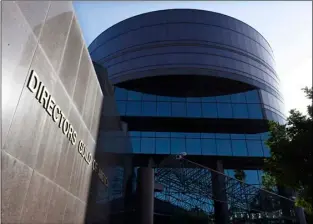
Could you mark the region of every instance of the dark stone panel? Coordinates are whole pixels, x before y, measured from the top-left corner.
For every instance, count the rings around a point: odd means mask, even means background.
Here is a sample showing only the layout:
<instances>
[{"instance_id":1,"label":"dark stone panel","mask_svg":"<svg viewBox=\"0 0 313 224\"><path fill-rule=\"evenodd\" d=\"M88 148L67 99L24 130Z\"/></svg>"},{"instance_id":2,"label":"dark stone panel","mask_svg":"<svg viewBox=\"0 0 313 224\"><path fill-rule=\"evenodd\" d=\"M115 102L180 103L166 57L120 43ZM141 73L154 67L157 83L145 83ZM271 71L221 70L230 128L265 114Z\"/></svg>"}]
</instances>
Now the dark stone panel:
<instances>
[{"instance_id":1,"label":"dark stone panel","mask_svg":"<svg viewBox=\"0 0 313 224\"><path fill-rule=\"evenodd\" d=\"M63 135L62 129L58 127L58 122L54 122L51 117L48 116L44 127L42 131L42 137L40 142L39 147L36 165L36 170L50 179L54 180L56 175L58 162L59 162L60 156L64 149L64 141L69 141L64 133ZM52 94L56 103L61 109L67 119L68 117L71 105L70 100L67 95L59 80L58 80L55 86L54 90ZM73 121L69 120L70 124Z\"/></svg>"},{"instance_id":2,"label":"dark stone panel","mask_svg":"<svg viewBox=\"0 0 313 224\"><path fill-rule=\"evenodd\" d=\"M23 88L34 53L37 45L35 37L32 33L27 23L21 13L18 7L14 2L4 1L2 4L2 38L2 101L2 147L5 142L7 133L10 127L11 122Z\"/></svg>"},{"instance_id":3,"label":"dark stone panel","mask_svg":"<svg viewBox=\"0 0 313 224\"><path fill-rule=\"evenodd\" d=\"M35 97L35 94L30 91L26 86L23 91L12 122L4 148L13 156L25 163L31 167L35 166L40 140L42 135L42 131L45 126L46 118L48 118L48 114ZM52 92L55 82L51 67L40 48L37 49L30 69L36 71L38 77L49 91ZM26 127L28 128L21 128Z\"/></svg>"},{"instance_id":4,"label":"dark stone panel","mask_svg":"<svg viewBox=\"0 0 313 224\"><path fill-rule=\"evenodd\" d=\"M75 82L77 77L77 73L79 65L81 55L81 51L83 47L83 42L79 26L75 17L74 16L71 26L67 42L64 53L62 62L59 73L59 76L63 83L66 89L70 96L72 96L75 85Z\"/></svg>"},{"instance_id":5,"label":"dark stone panel","mask_svg":"<svg viewBox=\"0 0 313 224\"><path fill-rule=\"evenodd\" d=\"M76 83L74 92L73 97L74 102L77 108L81 115L83 114L83 110L88 84L89 77L90 75L91 65L89 62L89 54L86 48L84 47L83 46L82 53L79 68Z\"/></svg>"},{"instance_id":6,"label":"dark stone panel","mask_svg":"<svg viewBox=\"0 0 313 224\"><path fill-rule=\"evenodd\" d=\"M2 181L1 190L1 218L3 223L18 223L20 220L20 218L27 191L29 186L33 170L29 167L8 154L4 150L1 153L1 177Z\"/></svg>"},{"instance_id":7,"label":"dark stone panel","mask_svg":"<svg viewBox=\"0 0 313 224\"><path fill-rule=\"evenodd\" d=\"M47 13L49 8L50 2L48 1L19 1L15 2L17 3L22 13L33 31L36 37L39 38L40 32L44 24Z\"/></svg>"},{"instance_id":8,"label":"dark stone panel","mask_svg":"<svg viewBox=\"0 0 313 224\"><path fill-rule=\"evenodd\" d=\"M57 171L55 179L55 182L67 190L69 190L70 181L71 179L71 175L75 157L78 153L77 146L78 148L78 142L80 139L79 131L80 127L81 119L80 119L78 114L74 107L72 107L69 113L68 119L72 124L78 135L76 139L76 143L77 144L73 145L66 139L62 142L60 159L59 160L57 167Z\"/></svg>"},{"instance_id":9,"label":"dark stone panel","mask_svg":"<svg viewBox=\"0 0 313 224\"><path fill-rule=\"evenodd\" d=\"M56 185L54 185L53 188L49 206L48 212L46 220L46 223L62 223L63 217L64 217L66 202L66 198L69 197L68 193L63 189L60 187Z\"/></svg>"},{"instance_id":10,"label":"dark stone panel","mask_svg":"<svg viewBox=\"0 0 313 224\"><path fill-rule=\"evenodd\" d=\"M27 193L26 199L24 203L22 217L21 215L21 220L25 223L31 223L35 224L36 223L40 224L45 223L46 217L48 212L49 204L51 198L51 194L53 189L53 183L46 178L35 171L34 170L31 180L28 192Z\"/></svg>"},{"instance_id":11,"label":"dark stone panel","mask_svg":"<svg viewBox=\"0 0 313 224\"><path fill-rule=\"evenodd\" d=\"M66 43L67 37L70 29L70 25L73 17L72 6L72 2L68 1L51 1L51 3L45 24L42 30L42 34L41 34L39 42L43 48L56 72L59 68Z\"/></svg>"},{"instance_id":12,"label":"dark stone panel","mask_svg":"<svg viewBox=\"0 0 313 224\"><path fill-rule=\"evenodd\" d=\"M84 104L83 115L83 120L84 120L87 127L90 130L92 119L93 110L95 105L96 96L96 92L97 88L100 88L96 75L93 69L90 71L90 75L88 85L85 102Z\"/></svg>"}]
</instances>

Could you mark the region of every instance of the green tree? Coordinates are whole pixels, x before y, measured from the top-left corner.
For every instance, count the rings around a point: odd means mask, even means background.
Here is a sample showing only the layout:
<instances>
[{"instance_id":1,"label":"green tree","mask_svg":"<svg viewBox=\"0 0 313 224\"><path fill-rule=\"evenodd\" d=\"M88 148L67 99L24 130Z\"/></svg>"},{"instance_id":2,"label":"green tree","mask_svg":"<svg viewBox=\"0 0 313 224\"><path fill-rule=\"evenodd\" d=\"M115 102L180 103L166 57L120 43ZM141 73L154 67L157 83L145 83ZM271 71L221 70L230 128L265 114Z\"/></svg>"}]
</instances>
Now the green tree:
<instances>
[{"instance_id":1,"label":"green tree","mask_svg":"<svg viewBox=\"0 0 313 224\"><path fill-rule=\"evenodd\" d=\"M265 188L269 189L276 183L282 186L289 187L293 189L297 192L296 205L303 207L308 214L312 214L312 183L312 139L313 135L312 130L312 104L307 107L308 114L304 115L295 109L291 110L289 115L285 124L281 125L275 122L270 122L270 136L267 142L266 142L271 151L271 157L265 160L265 174L263 178ZM312 100L312 88L304 87L304 91L308 99Z\"/></svg>"}]
</instances>

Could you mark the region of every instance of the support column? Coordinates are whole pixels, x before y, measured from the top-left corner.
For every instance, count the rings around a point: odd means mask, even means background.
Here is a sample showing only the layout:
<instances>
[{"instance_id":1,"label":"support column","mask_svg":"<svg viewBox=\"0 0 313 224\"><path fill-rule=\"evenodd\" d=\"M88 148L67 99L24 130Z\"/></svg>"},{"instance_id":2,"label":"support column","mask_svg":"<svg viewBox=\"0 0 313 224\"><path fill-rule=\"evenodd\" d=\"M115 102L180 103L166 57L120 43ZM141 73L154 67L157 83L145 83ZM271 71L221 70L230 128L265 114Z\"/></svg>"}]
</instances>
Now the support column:
<instances>
[{"instance_id":1,"label":"support column","mask_svg":"<svg viewBox=\"0 0 313 224\"><path fill-rule=\"evenodd\" d=\"M136 209L138 224L153 224L154 208L154 169L149 167L139 167L137 175L138 175L137 184L137 209Z\"/></svg>"},{"instance_id":2,"label":"support column","mask_svg":"<svg viewBox=\"0 0 313 224\"><path fill-rule=\"evenodd\" d=\"M211 174L213 193L215 217L215 223L220 224L228 224L229 222L229 216L227 200L226 189L225 176L222 175L214 172L211 173ZM217 161L217 162L213 168L217 171L221 173L224 173L223 165L221 161Z\"/></svg>"}]
</instances>

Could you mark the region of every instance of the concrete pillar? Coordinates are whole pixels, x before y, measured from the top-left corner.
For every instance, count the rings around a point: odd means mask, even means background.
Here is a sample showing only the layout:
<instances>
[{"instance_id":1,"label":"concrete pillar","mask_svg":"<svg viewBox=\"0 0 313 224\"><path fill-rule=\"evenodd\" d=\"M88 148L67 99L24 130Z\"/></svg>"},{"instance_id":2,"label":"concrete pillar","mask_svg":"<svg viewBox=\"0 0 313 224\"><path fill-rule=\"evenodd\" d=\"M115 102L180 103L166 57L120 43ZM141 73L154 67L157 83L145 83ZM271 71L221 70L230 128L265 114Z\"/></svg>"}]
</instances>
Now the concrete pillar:
<instances>
[{"instance_id":1,"label":"concrete pillar","mask_svg":"<svg viewBox=\"0 0 313 224\"><path fill-rule=\"evenodd\" d=\"M228 224L229 222L229 216L227 200L226 189L225 176L222 175L214 172L211 173L212 183L214 204L215 218L215 223L220 224ZM219 172L224 173L223 165L221 161L217 161L217 162L213 168L214 169Z\"/></svg>"},{"instance_id":2,"label":"concrete pillar","mask_svg":"<svg viewBox=\"0 0 313 224\"><path fill-rule=\"evenodd\" d=\"M149 167L140 167L138 170L137 177L138 175L137 184L137 207L136 211L137 215L137 223L140 224L153 224L154 208L154 169Z\"/></svg>"}]
</instances>

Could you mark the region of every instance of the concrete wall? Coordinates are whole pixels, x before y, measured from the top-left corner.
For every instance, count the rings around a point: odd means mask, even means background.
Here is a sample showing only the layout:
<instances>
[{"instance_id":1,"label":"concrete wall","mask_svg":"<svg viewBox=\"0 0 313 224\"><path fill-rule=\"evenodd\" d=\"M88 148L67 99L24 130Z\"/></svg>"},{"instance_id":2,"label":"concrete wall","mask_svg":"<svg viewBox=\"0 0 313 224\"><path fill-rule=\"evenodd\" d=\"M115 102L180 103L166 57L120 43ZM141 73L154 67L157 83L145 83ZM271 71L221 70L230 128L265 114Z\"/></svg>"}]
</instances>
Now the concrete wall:
<instances>
[{"instance_id":1,"label":"concrete wall","mask_svg":"<svg viewBox=\"0 0 313 224\"><path fill-rule=\"evenodd\" d=\"M99 177L99 169L93 170L93 163L95 156L96 146L103 98L103 94L87 49L83 40L80 28L72 7L72 2L60 1L24 1L12 2L4 1L2 5L2 134L1 152L2 174L2 208L1 213L2 223L83 223L85 218L89 200L91 175ZM36 99L37 88L34 79L29 82L31 74L35 74L47 91L43 93L43 98ZM87 151L91 153L92 157L83 157L82 146L79 154L80 139L85 143ZM60 120L60 110L68 122ZM114 120L113 127L118 128L119 122ZM106 108L113 106L114 102L110 101ZM99 158L99 167L105 166ZM51 102L52 97L55 103Z\"/></svg>"}]
</instances>

